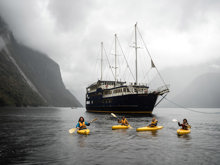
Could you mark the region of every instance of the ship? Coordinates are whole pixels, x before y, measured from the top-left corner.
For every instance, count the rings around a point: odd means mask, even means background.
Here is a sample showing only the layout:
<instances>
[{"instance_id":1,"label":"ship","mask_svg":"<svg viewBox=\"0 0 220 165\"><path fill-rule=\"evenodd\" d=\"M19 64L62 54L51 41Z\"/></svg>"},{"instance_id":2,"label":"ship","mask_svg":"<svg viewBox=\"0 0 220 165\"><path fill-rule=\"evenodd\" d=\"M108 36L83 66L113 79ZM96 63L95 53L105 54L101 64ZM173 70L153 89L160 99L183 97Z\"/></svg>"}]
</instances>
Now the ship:
<instances>
[{"instance_id":1,"label":"ship","mask_svg":"<svg viewBox=\"0 0 220 165\"><path fill-rule=\"evenodd\" d=\"M151 67L156 69L164 84L164 85L160 87L155 90L149 90L148 83L142 84L138 82L138 65L137 63L138 59L137 53L138 55L137 31L137 22L134 27L135 31L135 39L134 43L135 55L135 81L132 83L128 83L125 81L119 81L117 77L117 63L116 48L117 36L115 33L115 66L114 80L103 80L102 66L103 56L103 41L101 44L101 79L93 83L86 88L86 108L87 112L107 113L136 114L151 114L156 106L165 98L169 91L169 87L164 81L157 68L156 67L150 54L149 54L151 61ZM149 52L147 48L146 46L147 52Z\"/></svg>"}]
</instances>

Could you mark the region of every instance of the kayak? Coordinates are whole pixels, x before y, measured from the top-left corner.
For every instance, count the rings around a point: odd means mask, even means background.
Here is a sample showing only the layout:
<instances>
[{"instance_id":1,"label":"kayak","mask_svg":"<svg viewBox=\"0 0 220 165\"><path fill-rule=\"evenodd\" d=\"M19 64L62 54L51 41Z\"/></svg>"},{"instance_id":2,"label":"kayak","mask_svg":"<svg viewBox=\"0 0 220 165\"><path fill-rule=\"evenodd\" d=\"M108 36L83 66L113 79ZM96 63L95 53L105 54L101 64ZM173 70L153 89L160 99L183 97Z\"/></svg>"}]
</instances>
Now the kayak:
<instances>
[{"instance_id":1,"label":"kayak","mask_svg":"<svg viewBox=\"0 0 220 165\"><path fill-rule=\"evenodd\" d=\"M81 129L83 130L78 130L77 133L80 134L87 135L91 132L90 131L89 129Z\"/></svg>"},{"instance_id":2,"label":"kayak","mask_svg":"<svg viewBox=\"0 0 220 165\"><path fill-rule=\"evenodd\" d=\"M129 124L128 126L122 125L114 125L113 127L112 125L112 130L121 129L127 129L131 127Z\"/></svg>"},{"instance_id":3,"label":"kayak","mask_svg":"<svg viewBox=\"0 0 220 165\"><path fill-rule=\"evenodd\" d=\"M178 135L183 135L188 134L192 131L190 129L186 130L182 129L178 129L177 132Z\"/></svg>"},{"instance_id":4,"label":"kayak","mask_svg":"<svg viewBox=\"0 0 220 165\"><path fill-rule=\"evenodd\" d=\"M159 126L151 127L147 126L145 127L141 127L136 129L137 132L144 131L153 131L158 130L163 128L163 126Z\"/></svg>"}]
</instances>

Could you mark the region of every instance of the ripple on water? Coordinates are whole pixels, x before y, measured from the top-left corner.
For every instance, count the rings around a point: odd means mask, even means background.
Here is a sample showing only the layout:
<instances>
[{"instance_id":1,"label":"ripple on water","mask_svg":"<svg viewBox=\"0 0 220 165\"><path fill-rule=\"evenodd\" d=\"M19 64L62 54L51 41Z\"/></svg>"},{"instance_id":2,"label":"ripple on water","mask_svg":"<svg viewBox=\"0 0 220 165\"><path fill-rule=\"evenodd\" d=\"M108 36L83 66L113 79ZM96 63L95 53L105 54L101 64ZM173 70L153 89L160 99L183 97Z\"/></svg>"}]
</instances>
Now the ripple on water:
<instances>
[{"instance_id":1,"label":"ripple on water","mask_svg":"<svg viewBox=\"0 0 220 165\"><path fill-rule=\"evenodd\" d=\"M163 164L217 164L220 160L220 126L219 115L211 115L191 113L178 109L155 109L154 115L158 120L160 125L164 126L164 128L155 132L136 132L136 128L146 126L151 120L153 116L126 116L133 129L121 130L112 130L111 127L117 124L117 119L113 118L110 114L106 114L86 113L84 108L79 109L61 108L24 108L12 109L8 108L7 112L3 109L0 110L0 122L1 126L0 139L0 164L79 164ZM80 116L84 116L87 122L97 117L99 119L90 125L91 134L87 136L67 133L69 129L75 127ZM180 127L171 120L175 118L181 121L186 117L192 126L191 134L184 136L177 136L176 130ZM122 117L122 115L117 116Z\"/></svg>"}]
</instances>

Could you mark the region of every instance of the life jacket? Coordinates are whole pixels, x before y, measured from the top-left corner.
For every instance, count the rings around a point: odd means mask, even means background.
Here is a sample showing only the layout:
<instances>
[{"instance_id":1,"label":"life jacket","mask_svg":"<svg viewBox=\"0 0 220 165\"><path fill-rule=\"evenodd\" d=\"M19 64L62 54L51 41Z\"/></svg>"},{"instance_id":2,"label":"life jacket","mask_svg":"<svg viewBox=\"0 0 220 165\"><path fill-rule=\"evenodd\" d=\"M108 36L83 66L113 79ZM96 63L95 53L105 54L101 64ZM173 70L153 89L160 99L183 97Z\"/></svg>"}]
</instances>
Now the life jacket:
<instances>
[{"instance_id":1,"label":"life jacket","mask_svg":"<svg viewBox=\"0 0 220 165\"><path fill-rule=\"evenodd\" d=\"M183 124L182 125L182 129L183 129L187 130L191 128L191 126L187 123Z\"/></svg>"},{"instance_id":2,"label":"life jacket","mask_svg":"<svg viewBox=\"0 0 220 165\"><path fill-rule=\"evenodd\" d=\"M152 126L156 126L158 121L156 120L154 121L152 121L151 124Z\"/></svg>"},{"instance_id":3,"label":"life jacket","mask_svg":"<svg viewBox=\"0 0 220 165\"><path fill-rule=\"evenodd\" d=\"M86 129L86 127L85 122L82 122L84 123L79 122L80 129Z\"/></svg>"},{"instance_id":4,"label":"life jacket","mask_svg":"<svg viewBox=\"0 0 220 165\"><path fill-rule=\"evenodd\" d=\"M121 123L123 125L129 124L127 123L129 122L125 119L123 120L122 118Z\"/></svg>"}]
</instances>

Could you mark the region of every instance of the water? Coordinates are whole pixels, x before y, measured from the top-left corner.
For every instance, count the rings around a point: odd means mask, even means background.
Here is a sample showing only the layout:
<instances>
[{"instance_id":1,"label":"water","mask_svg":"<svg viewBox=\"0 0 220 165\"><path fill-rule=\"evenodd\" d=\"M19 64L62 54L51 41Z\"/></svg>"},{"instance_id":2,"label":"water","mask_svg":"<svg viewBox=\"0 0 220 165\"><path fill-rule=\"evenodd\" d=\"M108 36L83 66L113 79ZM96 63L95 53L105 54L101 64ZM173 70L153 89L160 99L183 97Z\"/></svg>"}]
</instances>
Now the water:
<instances>
[{"instance_id":1,"label":"water","mask_svg":"<svg viewBox=\"0 0 220 165\"><path fill-rule=\"evenodd\" d=\"M192 112L181 109L174 109L165 108L155 109L153 115L159 120L159 125L164 125L163 129L156 132L136 132L135 128L147 125L153 116L126 116L129 122L134 129L122 130L112 130L110 126L118 124L116 119L107 114L98 114L86 112L84 108L73 109L69 108L5 108L0 110L0 164L75 164L77 163L86 165L101 164L186 164L219 164L220 160L220 114L205 114ZM87 122L97 117L99 119L90 125L91 134L87 136L85 135L72 134L67 133L69 129L75 126L80 116L84 116ZM177 136L175 131L179 128L176 123L172 122L172 119L177 119L182 121L183 118L187 118L189 123L192 127L191 134L184 136ZM197 111L206 112L220 112L220 109L196 109Z\"/></svg>"}]
</instances>

